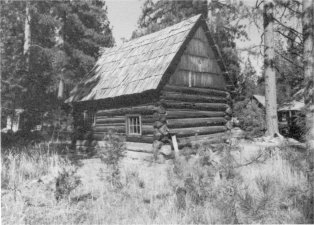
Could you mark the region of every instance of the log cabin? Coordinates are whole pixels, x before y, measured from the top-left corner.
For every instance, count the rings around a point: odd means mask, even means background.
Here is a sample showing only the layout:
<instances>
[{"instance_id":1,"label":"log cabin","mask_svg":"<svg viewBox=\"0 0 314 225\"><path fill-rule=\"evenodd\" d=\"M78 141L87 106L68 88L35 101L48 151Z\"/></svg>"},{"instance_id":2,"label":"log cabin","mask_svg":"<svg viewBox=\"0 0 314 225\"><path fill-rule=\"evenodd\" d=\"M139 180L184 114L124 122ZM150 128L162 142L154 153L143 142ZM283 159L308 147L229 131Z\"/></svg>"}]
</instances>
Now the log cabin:
<instances>
[{"instance_id":1,"label":"log cabin","mask_svg":"<svg viewBox=\"0 0 314 225\"><path fill-rule=\"evenodd\" d=\"M226 124L230 117L230 96L229 91L233 83L227 72L220 52L202 15L198 15L151 34L134 39L117 47L102 49L100 57L91 72L72 90L70 98L65 101L73 107L74 128L78 131L77 140L90 140L85 143L95 140L101 140L106 132L113 130L119 134L125 136L127 143L147 143L151 145L156 140L163 142L169 141L169 135L175 135L180 147L191 140L204 139L220 136L226 132Z\"/></svg>"}]
</instances>

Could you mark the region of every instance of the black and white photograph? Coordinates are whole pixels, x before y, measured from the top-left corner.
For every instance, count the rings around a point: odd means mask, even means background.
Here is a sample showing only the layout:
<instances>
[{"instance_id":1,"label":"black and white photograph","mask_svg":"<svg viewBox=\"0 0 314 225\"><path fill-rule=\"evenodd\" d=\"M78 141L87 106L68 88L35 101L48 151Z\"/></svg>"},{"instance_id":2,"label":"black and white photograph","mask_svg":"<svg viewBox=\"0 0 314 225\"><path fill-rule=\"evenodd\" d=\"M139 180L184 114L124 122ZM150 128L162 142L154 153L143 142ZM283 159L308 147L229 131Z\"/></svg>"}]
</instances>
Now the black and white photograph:
<instances>
[{"instance_id":1,"label":"black and white photograph","mask_svg":"<svg viewBox=\"0 0 314 225\"><path fill-rule=\"evenodd\" d=\"M314 224L314 54L313 50L314 22L314 0L0 0L1 102L1 225L96 224Z\"/></svg>"}]
</instances>

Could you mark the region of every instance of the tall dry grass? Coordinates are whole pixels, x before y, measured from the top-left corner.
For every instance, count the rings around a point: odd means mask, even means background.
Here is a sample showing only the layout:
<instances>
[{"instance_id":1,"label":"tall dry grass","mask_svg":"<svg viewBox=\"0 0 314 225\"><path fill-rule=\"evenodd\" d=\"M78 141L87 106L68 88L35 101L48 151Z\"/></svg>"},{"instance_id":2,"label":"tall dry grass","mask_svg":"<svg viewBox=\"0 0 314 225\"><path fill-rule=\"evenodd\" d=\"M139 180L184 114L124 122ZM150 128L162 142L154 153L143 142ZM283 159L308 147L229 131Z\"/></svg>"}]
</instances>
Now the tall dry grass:
<instances>
[{"instance_id":1,"label":"tall dry grass","mask_svg":"<svg viewBox=\"0 0 314 225\"><path fill-rule=\"evenodd\" d=\"M82 177L82 185L74 189L67 198L56 201L52 190L42 190L35 185L22 196L18 191L14 199L14 189L21 189L25 183L42 176L52 174L64 167L71 166L70 162L54 153L29 149L20 152L8 151L2 158L2 169L1 173L4 183L3 190L8 192L2 199L2 223L7 224L139 224L167 224L172 223L176 224L259 223L308 223L307 214L308 206L306 202L308 187L306 177L303 171L296 168L280 151L274 152L270 155L265 153L265 160L240 167L233 155L236 149L231 148L208 152L206 148L200 149L195 156L167 165L151 164L140 162L135 166L126 163L121 168L121 187L117 188L107 179L100 180L98 175L100 167L106 170L100 159L90 159L84 161L84 166L80 167L78 172ZM183 208L178 208L176 190L178 186L186 188L187 192L184 198L187 205ZM168 169L168 177L163 177L167 172L163 170Z\"/></svg>"},{"instance_id":2,"label":"tall dry grass","mask_svg":"<svg viewBox=\"0 0 314 225\"><path fill-rule=\"evenodd\" d=\"M55 152L57 151L45 149L38 145L37 146L18 148L13 148L2 150L1 155L1 185L2 189L16 189L27 182L27 181L35 179L48 174L56 174L62 168L70 163Z\"/></svg>"}]
</instances>

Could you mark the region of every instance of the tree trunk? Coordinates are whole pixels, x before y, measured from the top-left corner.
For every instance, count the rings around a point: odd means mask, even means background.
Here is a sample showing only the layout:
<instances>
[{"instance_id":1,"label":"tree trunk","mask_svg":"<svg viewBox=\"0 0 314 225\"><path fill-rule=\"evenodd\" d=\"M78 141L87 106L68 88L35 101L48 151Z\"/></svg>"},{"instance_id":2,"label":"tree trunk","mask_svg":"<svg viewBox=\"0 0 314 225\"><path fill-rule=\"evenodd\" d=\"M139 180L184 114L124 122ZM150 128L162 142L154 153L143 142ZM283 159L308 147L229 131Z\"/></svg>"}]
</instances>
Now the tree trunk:
<instances>
[{"instance_id":1,"label":"tree trunk","mask_svg":"<svg viewBox=\"0 0 314 225\"><path fill-rule=\"evenodd\" d=\"M273 14L273 0L267 0L264 4L264 10L263 14L264 22L264 42L265 46L264 53L265 54L264 58L265 80L265 87L266 109L266 122L267 130L266 135L270 136L274 136L274 135L279 133L278 128L277 108L276 85L276 80L274 64L274 36L273 25L274 21Z\"/></svg>"},{"instance_id":2,"label":"tree trunk","mask_svg":"<svg viewBox=\"0 0 314 225\"><path fill-rule=\"evenodd\" d=\"M25 16L24 34L24 41L23 52L26 57L26 62L27 72L29 69L29 62L30 54L31 36L31 31L30 24L31 20L30 9L30 1L26 1Z\"/></svg>"},{"instance_id":3,"label":"tree trunk","mask_svg":"<svg viewBox=\"0 0 314 225\"><path fill-rule=\"evenodd\" d=\"M308 176L312 192L314 187L314 92L313 87L314 78L313 71L314 73L313 38L313 0L303 0L303 16L302 21L303 27L304 49L304 81L305 83L304 98L306 110L306 139L308 154L309 172L309 176ZM310 223L314 223L313 214L310 222Z\"/></svg>"}]
</instances>

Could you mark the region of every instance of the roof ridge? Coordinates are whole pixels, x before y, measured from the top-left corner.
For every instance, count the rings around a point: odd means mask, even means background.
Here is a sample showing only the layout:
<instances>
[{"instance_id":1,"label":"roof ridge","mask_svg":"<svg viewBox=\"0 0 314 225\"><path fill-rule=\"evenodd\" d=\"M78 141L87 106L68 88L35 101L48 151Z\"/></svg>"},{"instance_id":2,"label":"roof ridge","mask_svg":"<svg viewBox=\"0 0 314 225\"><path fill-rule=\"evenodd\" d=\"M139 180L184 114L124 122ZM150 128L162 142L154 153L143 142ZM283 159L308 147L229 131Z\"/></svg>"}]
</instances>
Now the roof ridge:
<instances>
[{"instance_id":1,"label":"roof ridge","mask_svg":"<svg viewBox=\"0 0 314 225\"><path fill-rule=\"evenodd\" d=\"M119 45L107 48L108 47L101 47L99 53L101 54L106 53L106 50L116 50L120 49L124 46L129 45L129 44L139 40L141 39L148 38L155 35L160 32L160 33L165 30L169 29L170 30L175 27L182 23L183 24L186 22L191 21L190 24L186 24L188 25L193 24L202 16L202 14L198 14L196 15L191 17L174 24L170 26L165 27L157 31L141 36L127 41L122 43ZM195 22L194 20L195 18Z\"/></svg>"}]
</instances>

